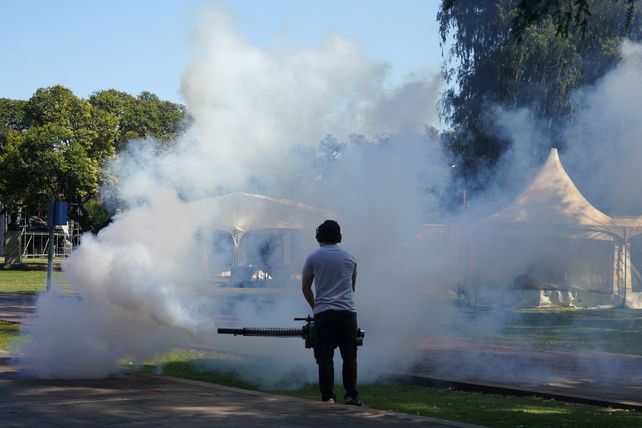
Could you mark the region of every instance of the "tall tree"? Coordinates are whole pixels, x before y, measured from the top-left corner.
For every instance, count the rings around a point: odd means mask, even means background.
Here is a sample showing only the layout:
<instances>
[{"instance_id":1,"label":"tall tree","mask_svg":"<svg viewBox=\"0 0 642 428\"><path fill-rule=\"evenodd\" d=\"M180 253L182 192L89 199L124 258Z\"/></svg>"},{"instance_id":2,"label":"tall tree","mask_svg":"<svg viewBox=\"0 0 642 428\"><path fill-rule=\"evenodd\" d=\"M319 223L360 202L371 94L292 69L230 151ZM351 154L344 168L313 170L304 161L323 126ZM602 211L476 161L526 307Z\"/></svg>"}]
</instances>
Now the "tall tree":
<instances>
[{"instance_id":1,"label":"tall tree","mask_svg":"<svg viewBox=\"0 0 642 428\"><path fill-rule=\"evenodd\" d=\"M579 33L583 36L585 35L592 12L592 0L520 0L517 9L517 13L514 20L514 31L519 39L522 33L532 24L538 22L547 17L551 17L555 23L557 34L567 37L571 34ZM620 2L624 7L626 15L626 19L620 23L625 25L627 30L633 30L632 26L636 9L636 4L641 0L612 0L612 2Z\"/></svg>"},{"instance_id":2,"label":"tall tree","mask_svg":"<svg viewBox=\"0 0 642 428\"><path fill-rule=\"evenodd\" d=\"M155 137L161 144L175 139L186 122L186 114L183 106L163 100L146 91L136 97L114 90L95 92L88 101L77 97L68 88L58 85L47 88L38 89L28 101L0 99L0 198L5 204L7 209L25 208L28 212L40 212L52 198L63 198L73 205L69 216L78 222L85 231L98 231L109 219L109 215L102 205L98 196L99 186L107 177L103 168L106 161L117 155L129 139Z\"/></svg>"},{"instance_id":3,"label":"tall tree","mask_svg":"<svg viewBox=\"0 0 642 428\"><path fill-rule=\"evenodd\" d=\"M562 124L572 117L575 107L570 96L573 90L594 82L616 64L619 57L619 44L622 36L627 35L634 40L642 39L641 13L636 9L628 25L626 2L604 0L592 1L585 31L561 33L555 9L543 7L559 1L555 0L540 0L529 4L538 9L537 19L526 19L523 14L529 3L517 0L444 0L438 15L442 45L451 42L445 76L452 86L442 97L442 115L453 128L447 139L450 152L470 190L483 188L496 163L510 143L495 128L495 107L513 108L528 107L537 120L546 123L554 146L564 146L558 134ZM548 147L533 148L545 151Z\"/></svg>"},{"instance_id":4,"label":"tall tree","mask_svg":"<svg viewBox=\"0 0 642 428\"><path fill-rule=\"evenodd\" d=\"M27 101L10 99L4 98L0 98L0 152L6 144L7 135L10 130L20 131L24 129L24 108Z\"/></svg>"},{"instance_id":5,"label":"tall tree","mask_svg":"<svg viewBox=\"0 0 642 428\"><path fill-rule=\"evenodd\" d=\"M91 230L96 228L84 207L87 202L96 197L102 163L115 154L114 145L117 134L117 119L109 113L94 108L90 103L77 97L68 89L61 86L54 86L49 88L40 89L24 104L23 129L12 129L7 132L5 148L0 154L0 199L11 208L25 207L29 212L40 212L50 199L61 198L72 203L75 208L70 213L71 218L78 221L85 230Z\"/></svg>"},{"instance_id":6,"label":"tall tree","mask_svg":"<svg viewBox=\"0 0 642 428\"><path fill-rule=\"evenodd\" d=\"M89 97L89 102L97 108L116 116L119 121L119 135L116 146L117 151L121 151L129 140L152 137L163 142L174 140L187 124L188 120L184 106L167 101L162 101L155 95L149 92L142 92L137 98L123 92L112 89L96 92Z\"/></svg>"}]
</instances>

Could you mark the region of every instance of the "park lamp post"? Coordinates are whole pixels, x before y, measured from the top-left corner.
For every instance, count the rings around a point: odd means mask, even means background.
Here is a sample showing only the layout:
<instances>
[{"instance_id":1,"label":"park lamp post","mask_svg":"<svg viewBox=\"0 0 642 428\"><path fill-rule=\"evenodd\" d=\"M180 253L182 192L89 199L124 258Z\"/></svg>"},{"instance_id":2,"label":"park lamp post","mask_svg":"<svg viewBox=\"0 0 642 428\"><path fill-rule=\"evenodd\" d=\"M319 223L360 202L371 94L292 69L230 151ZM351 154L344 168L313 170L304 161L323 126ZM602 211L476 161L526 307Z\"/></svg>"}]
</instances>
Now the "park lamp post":
<instances>
[{"instance_id":1,"label":"park lamp post","mask_svg":"<svg viewBox=\"0 0 642 428\"><path fill-rule=\"evenodd\" d=\"M47 282L47 286L46 288L47 292L51 291L53 271L53 260L55 248L54 243L55 229L57 225L63 225L67 223L67 217L68 203L64 201L51 200L48 204L47 216L49 233L48 248Z\"/></svg>"}]
</instances>

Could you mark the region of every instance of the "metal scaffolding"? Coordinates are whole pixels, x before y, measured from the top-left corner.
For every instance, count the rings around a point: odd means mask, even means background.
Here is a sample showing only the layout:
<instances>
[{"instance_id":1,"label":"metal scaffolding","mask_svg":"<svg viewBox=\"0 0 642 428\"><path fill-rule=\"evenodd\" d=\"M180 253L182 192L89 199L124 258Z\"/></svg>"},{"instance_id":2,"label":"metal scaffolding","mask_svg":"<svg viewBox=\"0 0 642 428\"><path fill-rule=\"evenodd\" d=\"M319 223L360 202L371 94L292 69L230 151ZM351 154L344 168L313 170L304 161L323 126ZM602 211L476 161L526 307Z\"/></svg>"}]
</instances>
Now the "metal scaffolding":
<instances>
[{"instance_id":1,"label":"metal scaffolding","mask_svg":"<svg viewBox=\"0 0 642 428\"><path fill-rule=\"evenodd\" d=\"M22 258L39 258L48 256L49 236L49 232L29 231L24 229L21 235L22 245ZM57 231L53 235L54 243L54 257L66 257L70 255L74 246L73 241L69 235L63 232Z\"/></svg>"}]
</instances>

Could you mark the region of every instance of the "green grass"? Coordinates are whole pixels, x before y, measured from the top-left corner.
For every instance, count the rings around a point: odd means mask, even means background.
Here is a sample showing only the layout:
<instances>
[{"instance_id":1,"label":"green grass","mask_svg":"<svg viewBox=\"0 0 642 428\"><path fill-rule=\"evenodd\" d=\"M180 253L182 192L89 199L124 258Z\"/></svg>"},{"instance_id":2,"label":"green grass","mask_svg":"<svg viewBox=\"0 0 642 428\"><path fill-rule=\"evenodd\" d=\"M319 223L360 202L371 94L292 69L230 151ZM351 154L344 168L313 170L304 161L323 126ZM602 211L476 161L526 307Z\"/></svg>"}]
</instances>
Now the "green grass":
<instances>
[{"instance_id":1,"label":"green grass","mask_svg":"<svg viewBox=\"0 0 642 428\"><path fill-rule=\"evenodd\" d=\"M8 350L11 341L18 338L20 326L18 323L12 323L0 320L0 350Z\"/></svg>"},{"instance_id":2,"label":"green grass","mask_svg":"<svg viewBox=\"0 0 642 428\"><path fill-rule=\"evenodd\" d=\"M4 263L0 263L0 293L29 294L36 294L42 291L46 288L47 269L47 259L23 259L23 265L6 269L5 270ZM59 272L60 268L60 260L56 259L54 262L54 271L53 275L54 281L61 281L64 277L62 272Z\"/></svg>"},{"instance_id":3,"label":"green grass","mask_svg":"<svg viewBox=\"0 0 642 428\"><path fill-rule=\"evenodd\" d=\"M591 310L585 309L539 309L473 308L464 307L456 309L446 317L448 324L431 332L433 334L472 340L489 343L502 343L520 346L530 346L565 351L599 351L638 355L642 355L642 310L614 309Z\"/></svg>"},{"instance_id":4,"label":"green grass","mask_svg":"<svg viewBox=\"0 0 642 428\"><path fill-rule=\"evenodd\" d=\"M251 384L242 380L230 371L219 370L213 371L200 369L195 366L200 362L207 362L206 355L209 355L211 360L217 363L234 360L235 358L228 354L207 354L202 351L180 349L176 349L153 361L150 361L138 367L140 371L150 373L163 372L166 374L177 377L219 384L246 389L255 390L256 388ZM130 364L125 359L120 364L126 367Z\"/></svg>"},{"instance_id":5,"label":"green grass","mask_svg":"<svg viewBox=\"0 0 642 428\"><path fill-rule=\"evenodd\" d=\"M615 426L624 428L642 426L642 412L639 412L562 402L534 397L514 397L492 394L475 393L408 385L378 383L359 386L361 399L371 408L394 411L495 427L598 427ZM314 400L319 400L319 393L316 384L306 384L294 390L286 389L262 388L238 377L233 371L223 368L235 358L225 354L207 355L201 352L194 351L174 354L166 358L149 363L142 367L142 371L161 372L167 375L215 383L230 386ZM342 392L338 386L335 390L337 397L342 397ZM217 366L224 369L212 369Z\"/></svg>"},{"instance_id":6,"label":"green grass","mask_svg":"<svg viewBox=\"0 0 642 428\"><path fill-rule=\"evenodd\" d=\"M44 290L46 286L46 271L36 271L8 270L0 269L0 292L6 293L25 294L36 294L39 292Z\"/></svg>"}]
</instances>

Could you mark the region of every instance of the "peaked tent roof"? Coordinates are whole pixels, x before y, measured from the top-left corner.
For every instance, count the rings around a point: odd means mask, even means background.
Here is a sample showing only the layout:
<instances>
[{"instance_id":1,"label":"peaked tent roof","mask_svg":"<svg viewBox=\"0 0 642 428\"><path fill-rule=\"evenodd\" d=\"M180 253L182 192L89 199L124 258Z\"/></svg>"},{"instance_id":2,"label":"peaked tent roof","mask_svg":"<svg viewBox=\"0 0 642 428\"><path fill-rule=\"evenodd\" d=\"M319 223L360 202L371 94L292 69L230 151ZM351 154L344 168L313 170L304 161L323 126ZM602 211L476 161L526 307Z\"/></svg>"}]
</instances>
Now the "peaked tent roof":
<instances>
[{"instance_id":1,"label":"peaked tent roof","mask_svg":"<svg viewBox=\"0 0 642 428\"><path fill-rule=\"evenodd\" d=\"M623 236L623 229L617 225L610 217L591 205L577 188L564 169L560 161L557 149L552 148L547 160L539 172L525 190L521 192L511 204L486 219L491 222L517 224L534 226L539 225L557 226L565 229L566 235L572 237L610 240L614 238Z\"/></svg>"},{"instance_id":2,"label":"peaked tent roof","mask_svg":"<svg viewBox=\"0 0 642 428\"><path fill-rule=\"evenodd\" d=\"M299 229L304 228L314 228L325 219L336 217L332 212L291 200L285 199L277 199L262 195L246 193L232 193L226 195L194 201L190 203L192 214L200 220L199 224L208 225L215 228L231 231L246 231L256 229L281 228Z\"/></svg>"}]
</instances>

